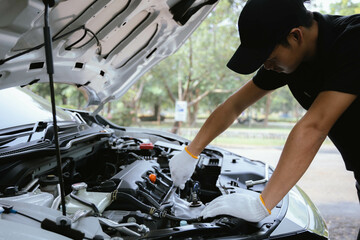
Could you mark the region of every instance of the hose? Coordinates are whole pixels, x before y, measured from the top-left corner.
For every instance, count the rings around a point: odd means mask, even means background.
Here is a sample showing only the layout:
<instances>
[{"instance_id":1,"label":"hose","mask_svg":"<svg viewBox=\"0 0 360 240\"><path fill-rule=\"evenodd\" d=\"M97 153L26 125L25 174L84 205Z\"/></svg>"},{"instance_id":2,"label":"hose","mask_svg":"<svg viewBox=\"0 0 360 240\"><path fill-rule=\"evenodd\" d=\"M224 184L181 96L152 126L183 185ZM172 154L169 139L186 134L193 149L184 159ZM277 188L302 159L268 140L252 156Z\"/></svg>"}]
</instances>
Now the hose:
<instances>
[{"instance_id":1,"label":"hose","mask_svg":"<svg viewBox=\"0 0 360 240\"><path fill-rule=\"evenodd\" d=\"M179 221L186 220L184 221L191 222L198 222L202 221L202 217L194 218L187 218L189 219L184 218L180 218L167 213L166 211L160 211L160 210L150 206L140 201L131 195L127 193L122 192L114 191L112 195L112 199L115 201L119 201L121 199L129 201L138 207L140 210L145 212L155 217L162 218L166 218L170 220Z\"/></svg>"},{"instance_id":2,"label":"hose","mask_svg":"<svg viewBox=\"0 0 360 240\"><path fill-rule=\"evenodd\" d=\"M142 211L151 214L149 215L153 215L155 213L156 209L140 201L131 195L127 193L115 191L112 194L112 200L115 201L124 200L128 201L132 203Z\"/></svg>"},{"instance_id":3,"label":"hose","mask_svg":"<svg viewBox=\"0 0 360 240\"><path fill-rule=\"evenodd\" d=\"M80 198L73 193L75 192L71 192L70 195L70 197L79 202L93 209L94 213L96 216L100 216L100 213L97 207L94 203L88 202Z\"/></svg>"},{"instance_id":4,"label":"hose","mask_svg":"<svg viewBox=\"0 0 360 240\"><path fill-rule=\"evenodd\" d=\"M138 193L147 199L155 208L160 209L161 205L149 194L141 190L139 190Z\"/></svg>"},{"instance_id":5,"label":"hose","mask_svg":"<svg viewBox=\"0 0 360 240\"><path fill-rule=\"evenodd\" d=\"M164 216L165 218L176 221L180 221L184 220L188 222L188 223L195 222L200 222L204 219L201 216L196 218L180 218L167 213L165 213Z\"/></svg>"}]
</instances>

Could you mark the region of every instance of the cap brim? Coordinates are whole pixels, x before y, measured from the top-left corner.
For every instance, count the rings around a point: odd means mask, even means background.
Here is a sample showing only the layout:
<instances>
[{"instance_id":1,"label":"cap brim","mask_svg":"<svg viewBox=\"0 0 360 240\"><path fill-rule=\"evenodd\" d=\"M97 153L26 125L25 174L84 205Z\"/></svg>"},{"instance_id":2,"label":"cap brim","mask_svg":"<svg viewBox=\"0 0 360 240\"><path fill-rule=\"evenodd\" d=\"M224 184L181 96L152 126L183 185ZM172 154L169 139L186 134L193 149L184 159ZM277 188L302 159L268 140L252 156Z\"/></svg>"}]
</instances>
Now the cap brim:
<instances>
[{"instance_id":1,"label":"cap brim","mask_svg":"<svg viewBox=\"0 0 360 240\"><path fill-rule=\"evenodd\" d=\"M249 74L255 72L266 60L270 55L273 49L272 48L264 49L260 51L257 49L251 49L243 47L240 45L239 47L227 64L227 67L232 70L240 74Z\"/></svg>"}]
</instances>

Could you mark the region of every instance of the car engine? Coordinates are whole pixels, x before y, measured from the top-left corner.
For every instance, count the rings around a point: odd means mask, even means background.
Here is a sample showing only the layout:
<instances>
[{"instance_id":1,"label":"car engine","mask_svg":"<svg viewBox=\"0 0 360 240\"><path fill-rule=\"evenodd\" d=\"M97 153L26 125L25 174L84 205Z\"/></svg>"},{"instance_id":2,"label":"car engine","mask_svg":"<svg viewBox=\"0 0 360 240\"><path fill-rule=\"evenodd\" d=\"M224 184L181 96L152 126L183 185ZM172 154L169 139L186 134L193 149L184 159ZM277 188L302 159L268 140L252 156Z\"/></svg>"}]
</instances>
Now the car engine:
<instances>
[{"instance_id":1,"label":"car engine","mask_svg":"<svg viewBox=\"0 0 360 240\"><path fill-rule=\"evenodd\" d=\"M203 236L209 234L216 236L226 235L222 228L230 229L236 226L247 226L241 229L241 234L250 234L264 228L266 224L251 224L228 216L211 219L203 219L199 216L206 204L220 195L238 192L261 192L272 172L268 165L213 147L206 148L200 156L193 176L187 182L183 190L173 186L168 166L169 159L175 154L182 150L186 142L168 138L156 134L132 133L130 131L112 130L107 132L100 131L87 137L67 138L61 139L61 148L63 161L62 172L64 181L66 217L61 215L62 208L61 203L59 181L55 158L46 151L29 151L15 155L9 158L3 158L0 182L0 205L3 210L2 219L38 226L40 224L43 229L73 238L77 234L93 239L127 239L140 238L153 239L199 233ZM69 226L65 232L59 228L59 223ZM281 205L274 213L280 214ZM13 210L20 214L11 214Z\"/></svg>"}]
</instances>

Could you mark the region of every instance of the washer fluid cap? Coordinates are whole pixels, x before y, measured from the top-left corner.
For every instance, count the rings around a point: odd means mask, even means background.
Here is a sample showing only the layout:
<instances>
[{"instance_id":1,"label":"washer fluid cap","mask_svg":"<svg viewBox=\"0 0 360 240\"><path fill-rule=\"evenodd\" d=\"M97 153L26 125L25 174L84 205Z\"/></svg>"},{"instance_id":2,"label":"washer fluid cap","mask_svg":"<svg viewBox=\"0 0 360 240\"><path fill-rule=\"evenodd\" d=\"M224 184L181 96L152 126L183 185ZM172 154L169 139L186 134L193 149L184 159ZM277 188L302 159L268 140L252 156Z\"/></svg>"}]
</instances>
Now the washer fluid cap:
<instances>
[{"instance_id":1,"label":"washer fluid cap","mask_svg":"<svg viewBox=\"0 0 360 240\"><path fill-rule=\"evenodd\" d=\"M184 226L188 225L188 224L186 220L181 220L180 222L180 226Z\"/></svg>"},{"instance_id":2,"label":"washer fluid cap","mask_svg":"<svg viewBox=\"0 0 360 240\"><path fill-rule=\"evenodd\" d=\"M81 189L85 189L87 188L87 184L84 182L79 182L81 183L76 183L72 185L72 189L76 191L83 190Z\"/></svg>"}]
</instances>

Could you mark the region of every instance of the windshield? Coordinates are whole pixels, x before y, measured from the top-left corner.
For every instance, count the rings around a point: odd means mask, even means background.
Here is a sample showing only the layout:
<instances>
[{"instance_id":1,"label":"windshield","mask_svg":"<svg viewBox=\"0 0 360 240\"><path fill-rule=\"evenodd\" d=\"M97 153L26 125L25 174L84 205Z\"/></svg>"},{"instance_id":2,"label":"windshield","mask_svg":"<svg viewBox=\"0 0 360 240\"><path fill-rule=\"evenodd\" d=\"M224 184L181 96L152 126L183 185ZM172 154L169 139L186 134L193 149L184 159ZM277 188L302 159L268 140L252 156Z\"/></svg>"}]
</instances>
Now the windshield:
<instances>
[{"instance_id":1,"label":"windshield","mask_svg":"<svg viewBox=\"0 0 360 240\"><path fill-rule=\"evenodd\" d=\"M41 121L48 122L52 122L52 115L51 104L46 100L36 95L29 90L25 89L17 88L11 88L7 89L0 90L0 129L11 128L9 127L19 126L27 124L32 124ZM72 116L61 109L57 108L56 112L58 121L73 121Z\"/></svg>"}]
</instances>

